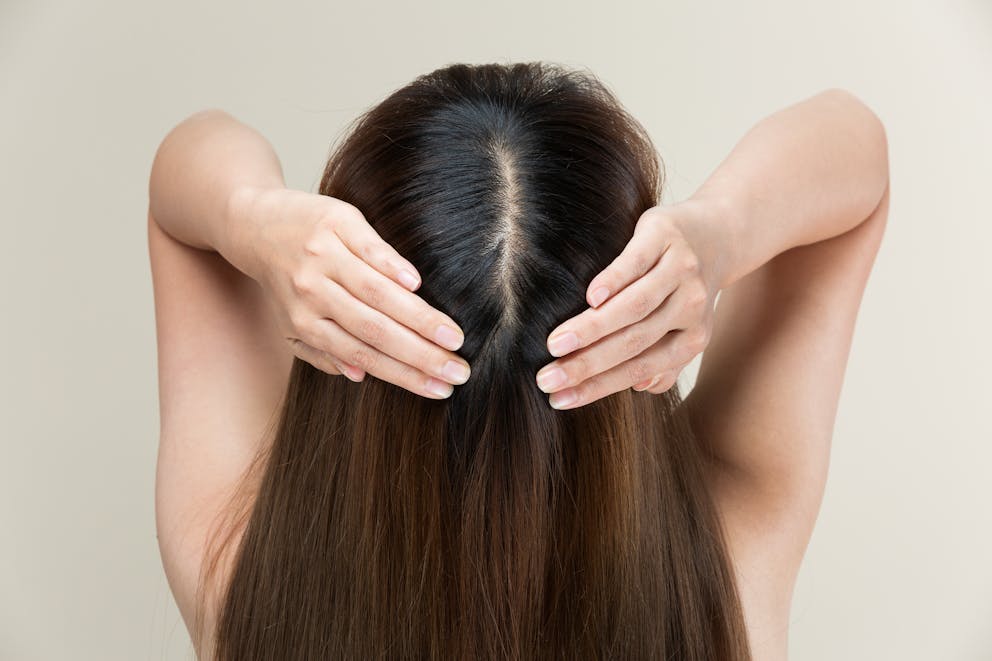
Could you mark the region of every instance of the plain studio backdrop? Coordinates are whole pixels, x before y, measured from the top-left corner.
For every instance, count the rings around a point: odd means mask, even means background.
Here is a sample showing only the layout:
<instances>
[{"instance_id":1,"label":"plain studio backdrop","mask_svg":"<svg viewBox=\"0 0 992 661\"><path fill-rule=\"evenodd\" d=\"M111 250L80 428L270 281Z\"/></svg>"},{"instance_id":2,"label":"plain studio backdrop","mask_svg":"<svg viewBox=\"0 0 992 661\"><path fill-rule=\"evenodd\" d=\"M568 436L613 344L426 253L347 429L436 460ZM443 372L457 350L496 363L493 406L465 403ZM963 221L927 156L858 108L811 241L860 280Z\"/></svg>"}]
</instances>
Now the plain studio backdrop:
<instances>
[{"instance_id":1,"label":"plain studio backdrop","mask_svg":"<svg viewBox=\"0 0 992 661\"><path fill-rule=\"evenodd\" d=\"M819 520L796 586L791 617L791 659L810 659L992 660L992 348L992 213L992 4L979 0L803 3L786 0L754 2L577 2L316 3L62 1L0 0L0 274L3 288L2 365L0 372L0 658L14 660L175 660L191 658L191 646L161 568L154 527L153 490L158 424L154 312L146 239L147 185L153 154L167 131L192 111L221 106L269 137L281 157L289 186L314 191L330 147L349 120L416 76L452 62L547 60L587 68L604 80L649 130L668 169L665 203L689 196L750 126L767 114L831 86L850 89L877 112L888 129L892 181L889 226L860 311L834 435L830 476ZM695 379L698 357L680 377L685 388Z\"/></svg>"}]
</instances>

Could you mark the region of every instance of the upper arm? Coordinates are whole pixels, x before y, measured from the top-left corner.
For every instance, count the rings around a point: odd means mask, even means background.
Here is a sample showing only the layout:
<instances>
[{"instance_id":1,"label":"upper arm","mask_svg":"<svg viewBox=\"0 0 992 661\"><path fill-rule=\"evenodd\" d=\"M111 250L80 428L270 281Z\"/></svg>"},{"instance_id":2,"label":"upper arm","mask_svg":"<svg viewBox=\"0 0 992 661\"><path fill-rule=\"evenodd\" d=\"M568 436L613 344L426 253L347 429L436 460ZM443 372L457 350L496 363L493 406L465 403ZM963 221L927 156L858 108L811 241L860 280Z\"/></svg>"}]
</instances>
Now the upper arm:
<instances>
[{"instance_id":1,"label":"upper arm","mask_svg":"<svg viewBox=\"0 0 992 661\"><path fill-rule=\"evenodd\" d=\"M160 548L169 583L188 625L207 532L265 438L279 410L293 356L277 329L260 287L215 252L193 248L171 237L148 215L148 242L155 302L160 410L160 436L156 483L156 521Z\"/></svg>"},{"instance_id":2,"label":"upper arm","mask_svg":"<svg viewBox=\"0 0 992 661\"><path fill-rule=\"evenodd\" d=\"M710 446L717 460L710 468L710 481L717 506L723 516L736 559L761 575L764 585L744 599L779 598L791 590L815 522L825 486L834 421L859 306L887 220L888 187L879 205L869 218L849 231L827 240L787 250L721 292L715 312L712 338L702 357L696 384L684 401L700 440Z\"/></svg>"}]
</instances>

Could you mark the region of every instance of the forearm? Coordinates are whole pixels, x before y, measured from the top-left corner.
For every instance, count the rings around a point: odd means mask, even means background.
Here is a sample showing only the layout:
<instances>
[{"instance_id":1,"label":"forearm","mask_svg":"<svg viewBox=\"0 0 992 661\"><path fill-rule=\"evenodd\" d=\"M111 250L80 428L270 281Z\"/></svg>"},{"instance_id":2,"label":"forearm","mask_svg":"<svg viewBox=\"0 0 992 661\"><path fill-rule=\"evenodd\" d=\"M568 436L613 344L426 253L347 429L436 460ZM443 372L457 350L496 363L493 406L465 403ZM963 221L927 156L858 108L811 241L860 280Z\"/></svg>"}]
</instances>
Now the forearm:
<instances>
[{"instance_id":1,"label":"forearm","mask_svg":"<svg viewBox=\"0 0 992 661\"><path fill-rule=\"evenodd\" d=\"M195 113L172 129L163 140L155 156L150 177L149 194L150 214L166 232L176 239L196 248L215 250L243 272L253 276L257 266L245 234L249 229L229 222L234 193L256 187L285 187L283 174L277 155L270 144L261 134L223 111L213 109Z\"/></svg>"},{"instance_id":2,"label":"forearm","mask_svg":"<svg viewBox=\"0 0 992 661\"><path fill-rule=\"evenodd\" d=\"M715 279L722 290L780 253L797 246L813 243L841 234L868 218L880 202L888 182L887 141L884 128L876 115L856 97L842 90L829 90L769 115L752 128L686 204L699 204L714 212L702 214L712 226L705 234L722 245L712 246Z\"/></svg>"}]
</instances>

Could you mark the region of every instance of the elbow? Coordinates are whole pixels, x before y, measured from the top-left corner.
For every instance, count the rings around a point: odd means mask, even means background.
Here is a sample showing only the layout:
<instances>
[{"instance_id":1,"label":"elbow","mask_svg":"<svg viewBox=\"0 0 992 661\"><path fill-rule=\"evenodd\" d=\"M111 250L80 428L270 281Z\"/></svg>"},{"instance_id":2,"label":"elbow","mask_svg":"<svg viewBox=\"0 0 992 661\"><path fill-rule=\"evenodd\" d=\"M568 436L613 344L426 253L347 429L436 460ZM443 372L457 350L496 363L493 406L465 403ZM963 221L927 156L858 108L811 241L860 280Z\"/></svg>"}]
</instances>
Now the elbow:
<instances>
[{"instance_id":1,"label":"elbow","mask_svg":"<svg viewBox=\"0 0 992 661\"><path fill-rule=\"evenodd\" d=\"M183 120L180 125L195 123L215 119L228 119L232 117L229 113L222 109L215 107L209 107L196 111Z\"/></svg>"},{"instance_id":2,"label":"elbow","mask_svg":"<svg viewBox=\"0 0 992 661\"><path fill-rule=\"evenodd\" d=\"M204 137L213 127L234 120L230 114L218 108L205 108L189 115L177 123L164 135L153 156L149 172L148 191L149 205L154 215L157 211L157 207L174 174L181 166L175 162L188 154L191 147Z\"/></svg>"},{"instance_id":3,"label":"elbow","mask_svg":"<svg viewBox=\"0 0 992 661\"><path fill-rule=\"evenodd\" d=\"M204 124L225 121L232 118L227 112L218 108L205 108L192 113L177 123L164 135L157 149L155 158L158 159L162 152L167 151L170 144L177 141L184 141L188 134L196 133Z\"/></svg>"},{"instance_id":4,"label":"elbow","mask_svg":"<svg viewBox=\"0 0 992 661\"><path fill-rule=\"evenodd\" d=\"M210 107L196 111L181 120L168 131L163 138L156 153L156 157L162 152L173 142L186 140L188 134L195 134L203 130L205 125L227 122L234 118L223 109Z\"/></svg>"},{"instance_id":5,"label":"elbow","mask_svg":"<svg viewBox=\"0 0 992 661\"><path fill-rule=\"evenodd\" d=\"M888 171L888 140L885 125L877 113L863 100L852 92L842 88L832 88L822 92L848 108L854 117L857 132L862 139L862 143L868 148L873 156L879 161L880 167L887 175Z\"/></svg>"},{"instance_id":6,"label":"elbow","mask_svg":"<svg viewBox=\"0 0 992 661\"><path fill-rule=\"evenodd\" d=\"M869 178L866 180L871 183L872 196L877 205L888 191L889 185L889 147L887 133L884 123L877 113L862 99L849 90L841 88L830 88L821 93L851 116L851 132L863 150L863 161L868 167Z\"/></svg>"}]
</instances>

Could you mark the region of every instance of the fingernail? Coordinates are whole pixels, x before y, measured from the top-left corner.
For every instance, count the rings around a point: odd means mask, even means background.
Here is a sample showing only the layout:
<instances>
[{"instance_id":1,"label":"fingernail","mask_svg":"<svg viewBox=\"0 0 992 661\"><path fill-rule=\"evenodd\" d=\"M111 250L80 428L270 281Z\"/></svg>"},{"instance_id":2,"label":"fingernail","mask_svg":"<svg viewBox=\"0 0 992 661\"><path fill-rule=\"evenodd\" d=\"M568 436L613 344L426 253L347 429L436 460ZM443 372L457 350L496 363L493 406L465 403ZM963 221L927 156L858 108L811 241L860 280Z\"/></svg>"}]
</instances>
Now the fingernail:
<instances>
[{"instance_id":1,"label":"fingernail","mask_svg":"<svg viewBox=\"0 0 992 661\"><path fill-rule=\"evenodd\" d=\"M576 402L578 397L576 391L573 389L568 389L552 394L549 398L549 402L553 409L562 409Z\"/></svg>"},{"instance_id":2,"label":"fingernail","mask_svg":"<svg viewBox=\"0 0 992 661\"><path fill-rule=\"evenodd\" d=\"M590 300L592 307L597 307L604 301L608 298L609 294L609 290L605 287L600 286L590 295Z\"/></svg>"},{"instance_id":3,"label":"fingernail","mask_svg":"<svg viewBox=\"0 0 992 661\"><path fill-rule=\"evenodd\" d=\"M660 379L662 375L656 375L653 379L644 381L634 386L633 385L634 390L639 391L643 391L648 389L656 385Z\"/></svg>"},{"instance_id":4,"label":"fingernail","mask_svg":"<svg viewBox=\"0 0 992 661\"><path fill-rule=\"evenodd\" d=\"M549 347L550 353L556 357L559 357L574 350L578 347L578 339L574 332L569 331L551 338L549 342Z\"/></svg>"},{"instance_id":5,"label":"fingernail","mask_svg":"<svg viewBox=\"0 0 992 661\"><path fill-rule=\"evenodd\" d=\"M343 362L339 367L340 371L350 380L357 382L361 382L363 374L357 368Z\"/></svg>"},{"instance_id":6,"label":"fingernail","mask_svg":"<svg viewBox=\"0 0 992 661\"><path fill-rule=\"evenodd\" d=\"M540 389L546 393L567 382L567 376L563 369L559 367L554 367L550 369L540 371L537 376L537 383Z\"/></svg>"},{"instance_id":7,"label":"fingernail","mask_svg":"<svg viewBox=\"0 0 992 661\"><path fill-rule=\"evenodd\" d=\"M441 324L436 331L435 340L442 346L453 351L458 349L462 344L464 338L462 334L449 326Z\"/></svg>"},{"instance_id":8,"label":"fingernail","mask_svg":"<svg viewBox=\"0 0 992 661\"><path fill-rule=\"evenodd\" d=\"M453 385L445 383L431 377L428 380L425 385L425 389L429 392L442 398L447 398L453 391Z\"/></svg>"},{"instance_id":9,"label":"fingernail","mask_svg":"<svg viewBox=\"0 0 992 661\"><path fill-rule=\"evenodd\" d=\"M445 363L442 373L446 379L458 384L462 384L468 380L470 373L470 369L466 366L460 363L450 360Z\"/></svg>"},{"instance_id":10,"label":"fingernail","mask_svg":"<svg viewBox=\"0 0 992 661\"><path fill-rule=\"evenodd\" d=\"M398 278L401 284L412 291L418 287L419 281L412 273L405 269L398 271Z\"/></svg>"}]
</instances>

